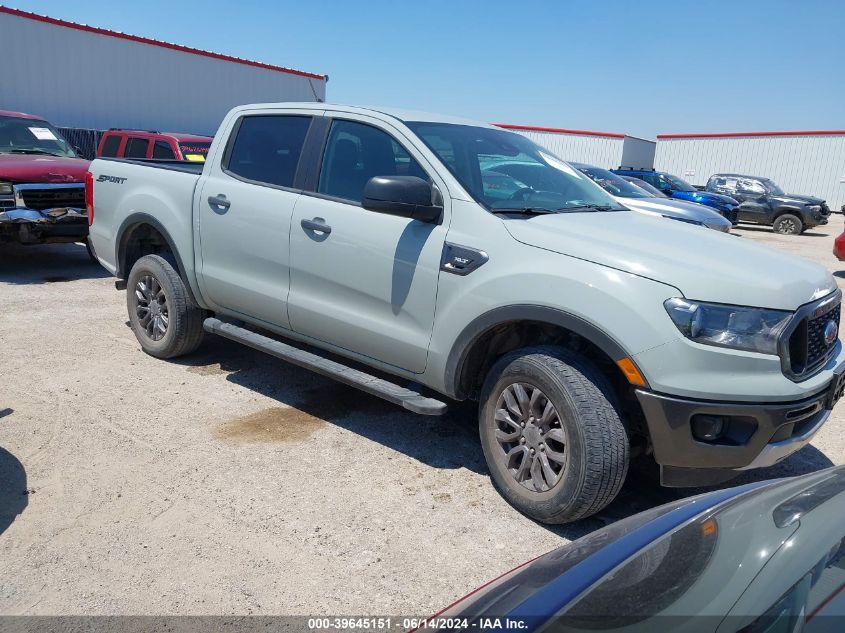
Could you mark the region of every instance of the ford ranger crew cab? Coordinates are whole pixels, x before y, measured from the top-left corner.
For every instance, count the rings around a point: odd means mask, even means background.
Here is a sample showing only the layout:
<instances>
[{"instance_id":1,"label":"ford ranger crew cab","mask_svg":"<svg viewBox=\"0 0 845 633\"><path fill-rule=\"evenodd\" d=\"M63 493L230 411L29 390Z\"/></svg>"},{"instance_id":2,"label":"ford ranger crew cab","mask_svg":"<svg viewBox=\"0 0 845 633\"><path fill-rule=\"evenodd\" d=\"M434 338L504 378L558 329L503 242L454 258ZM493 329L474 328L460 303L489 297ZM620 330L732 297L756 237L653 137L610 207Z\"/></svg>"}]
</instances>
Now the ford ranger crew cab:
<instances>
[{"instance_id":1,"label":"ford ranger crew cab","mask_svg":"<svg viewBox=\"0 0 845 633\"><path fill-rule=\"evenodd\" d=\"M830 273L813 263L719 232L628 211L589 178L547 150L510 131L456 118L384 109L289 103L241 106L228 113L202 165L97 158L91 166L90 235L97 258L125 287L130 323L144 352L166 360L193 351L209 331L358 387L418 413L438 415L454 400L477 399L481 445L494 483L512 505L538 521L570 522L601 510L620 492L632 455L644 455L659 464L664 486L718 484L748 469L770 466L808 444L842 394L845 357L838 335L841 295ZM535 177L513 190L507 165L534 164Z\"/></svg>"}]
</instances>

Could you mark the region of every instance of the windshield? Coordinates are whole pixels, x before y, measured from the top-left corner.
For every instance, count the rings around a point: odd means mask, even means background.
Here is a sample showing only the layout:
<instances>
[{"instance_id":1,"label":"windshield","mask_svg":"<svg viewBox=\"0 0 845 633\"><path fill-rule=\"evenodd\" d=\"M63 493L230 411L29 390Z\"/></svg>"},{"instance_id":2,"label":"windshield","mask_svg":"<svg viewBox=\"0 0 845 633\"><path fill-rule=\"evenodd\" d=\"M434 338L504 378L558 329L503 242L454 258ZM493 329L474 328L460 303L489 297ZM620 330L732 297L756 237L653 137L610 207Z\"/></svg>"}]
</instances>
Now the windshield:
<instances>
[{"instance_id":1,"label":"windshield","mask_svg":"<svg viewBox=\"0 0 845 633\"><path fill-rule=\"evenodd\" d=\"M528 139L512 132L475 126L425 122L406 123L439 158L475 200L490 210L524 210L538 209L560 211L585 211L626 210L588 178Z\"/></svg>"},{"instance_id":2,"label":"windshield","mask_svg":"<svg viewBox=\"0 0 845 633\"><path fill-rule=\"evenodd\" d=\"M628 198L646 198L653 197L641 188L632 183L625 180L619 176L607 170L594 167L579 167L579 170L584 173L605 190L614 196Z\"/></svg>"},{"instance_id":3,"label":"windshield","mask_svg":"<svg viewBox=\"0 0 845 633\"><path fill-rule=\"evenodd\" d=\"M75 153L68 143L54 127L46 121L40 120L0 116L0 153L37 154L46 154L65 157L76 157Z\"/></svg>"},{"instance_id":4,"label":"windshield","mask_svg":"<svg viewBox=\"0 0 845 633\"><path fill-rule=\"evenodd\" d=\"M210 143L194 142L178 145L185 161L204 162L208 153L210 147Z\"/></svg>"},{"instance_id":5,"label":"windshield","mask_svg":"<svg viewBox=\"0 0 845 633\"><path fill-rule=\"evenodd\" d=\"M666 198L667 196L657 188L642 180L632 177L622 177L623 179L646 192L653 197Z\"/></svg>"},{"instance_id":6,"label":"windshield","mask_svg":"<svg viewBox=\"0 0 845 633\"><path fill-rule=\"evenodd\" d=\"M785 192L776 184L770 180L762 180L763 185L768 193L774 195L785 195Z\"/></svg>"},{"instance_id":7,"label":"windshield","mask_svg":"<svg viewBox=\"0 0 845 633\"><path fill-rule=\"evenodd\" d=\"M666 180L671 184L673 191L690 192L698 191L692 185L681 179L675 176L668 174L664 174L663 177Z\"/></svg>"}]
</instances>

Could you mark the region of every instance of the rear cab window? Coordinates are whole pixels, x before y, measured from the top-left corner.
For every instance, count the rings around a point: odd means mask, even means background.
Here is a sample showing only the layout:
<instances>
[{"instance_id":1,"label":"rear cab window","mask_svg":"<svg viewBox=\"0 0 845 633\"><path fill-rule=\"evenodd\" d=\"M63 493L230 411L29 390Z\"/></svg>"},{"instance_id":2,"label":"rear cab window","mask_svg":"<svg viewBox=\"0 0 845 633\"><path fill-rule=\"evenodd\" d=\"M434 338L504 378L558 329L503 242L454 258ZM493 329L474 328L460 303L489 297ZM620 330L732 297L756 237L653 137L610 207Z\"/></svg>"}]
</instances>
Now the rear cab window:
<instances>
[{"instance_id":1,"label":"rear cab window","mask_svg":"<svg viewBox=\"0 0 845 633\"><path fill-rule=\"evenodd\" d=\"M152 158L157 159L175 159L176 157L174 152L170 145L167 141L158 140L154 143Z\"/></svg>"},{"instance_id":2,"label":"rear cab window","mask_svg":"<svg viewBox=\"0 0 845 633\"><path fill-rule=\"evenodd\" d=\"M255 115L243 117L238 124L224 159L224 172L236 178L260 184L289 188L293 187L294 180L307 133L313 117L300 115Z\"/></svg>"},{"instance_id":3,"label":"rear cab window","mask_svg":"<svg viewBox=\"0 0 845 633\"><path fill-rule=\"evenodd\" d=\"M101 156L106 157L117 157L122 138L118 135L111 134L106 136L105 140L102 147Z\"/></svg>"},{"instance_id":4,"label":"rear cab window","mask_svg":"<svg viewBox=\"0 0 845 633\"><path fill-rule=\"evenodd\" d=\"M148 139L130 136L127 141L124 156L127 158L146 158L150 143Z\"/></svg>"}]
</instances>

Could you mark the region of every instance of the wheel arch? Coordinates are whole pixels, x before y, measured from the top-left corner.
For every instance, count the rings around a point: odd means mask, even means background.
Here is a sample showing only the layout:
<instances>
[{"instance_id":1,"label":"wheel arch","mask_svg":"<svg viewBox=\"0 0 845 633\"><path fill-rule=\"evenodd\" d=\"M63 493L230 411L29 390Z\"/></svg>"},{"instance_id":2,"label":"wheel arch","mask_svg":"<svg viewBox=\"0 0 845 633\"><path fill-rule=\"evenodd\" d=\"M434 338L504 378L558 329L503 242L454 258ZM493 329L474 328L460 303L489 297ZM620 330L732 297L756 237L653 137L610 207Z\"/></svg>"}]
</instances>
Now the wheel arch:
<instances>
[{"instance_id":1,"label":"wheel arch","mask_svg":"<svg viewBox=\"0 0 845 633\"><path fill-rule=\"evenodd\" d=\"M116 277L120 279L127 279L132 266L139 257L148 254L161 254L165 251L171 255L178 274L184 282L191 299L196 303L192 287L187 276L187 270L173 239L168 231L159 220L149 214L141 212L137 212L125 217L118 230L115 249ZM151 230L160 237L166 248L147 252L140 251L136 253L132 252L133 238L137 235L139 230Z\"/></svg>"},{"instance_id":2,"label":"wheel arch","mask_svg":"<svg viewBox=\"0 0 845 633\"><path fill-rule=\"evenodd\" d=\"M473 365L473 353L478 350L479 345L499 329L514 324L524 323L550 326L575 335L584 340L599 350L613 362L630 357L622 345L612 336L597 326L580 317L559 309L546 306L525 304L500 307L487 312L474 319L462 330L452 347L447 359L444 383L449 395L457 399L465 399L471 395L473 386L468 383L476 378L472 375Z\"/></svg>"}]
</instances>

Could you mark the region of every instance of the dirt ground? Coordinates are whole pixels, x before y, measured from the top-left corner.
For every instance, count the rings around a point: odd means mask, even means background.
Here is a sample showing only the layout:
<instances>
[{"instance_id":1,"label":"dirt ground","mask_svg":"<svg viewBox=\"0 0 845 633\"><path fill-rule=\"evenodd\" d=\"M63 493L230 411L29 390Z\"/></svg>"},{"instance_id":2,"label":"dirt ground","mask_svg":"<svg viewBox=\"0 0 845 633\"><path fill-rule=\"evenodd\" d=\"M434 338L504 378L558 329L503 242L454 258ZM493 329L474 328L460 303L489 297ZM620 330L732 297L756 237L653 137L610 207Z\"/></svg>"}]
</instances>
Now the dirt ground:
<instances>
[{"instance_id":1,"label":"dirt ground","mask_svg":"<svg viewBox=\"0 0 845 633\"><path fill-rule=\"evenodd\" d=\"M113 280L76 245L2 249L0 273L0 614L378 614L429 615L487 580L524 561L620 517L685 494L657 489L644 477L633 474L621 496L601 515L570 526L548 528L525 518L508 506L491 486L478 443L473 407L457 407L444 418L424 418L222 339L209 339L199 352L178 362L163 362L144 355L127 325L124 294L114 290ZM845 461L845 404L840 406L812 444L774 468L748 476L741 481L807 472ZM775 237L768 228L740 229L741 239L758 240L822 263L845 282L845 268L831 254L833 236L841 230L841 216L834 216L831 225L799 237Z\"/></svg>"}]
</instances>

